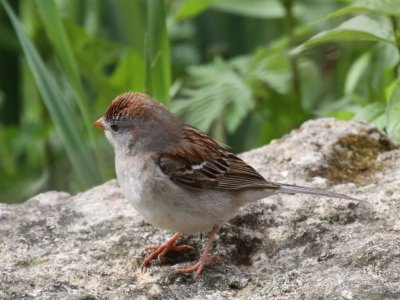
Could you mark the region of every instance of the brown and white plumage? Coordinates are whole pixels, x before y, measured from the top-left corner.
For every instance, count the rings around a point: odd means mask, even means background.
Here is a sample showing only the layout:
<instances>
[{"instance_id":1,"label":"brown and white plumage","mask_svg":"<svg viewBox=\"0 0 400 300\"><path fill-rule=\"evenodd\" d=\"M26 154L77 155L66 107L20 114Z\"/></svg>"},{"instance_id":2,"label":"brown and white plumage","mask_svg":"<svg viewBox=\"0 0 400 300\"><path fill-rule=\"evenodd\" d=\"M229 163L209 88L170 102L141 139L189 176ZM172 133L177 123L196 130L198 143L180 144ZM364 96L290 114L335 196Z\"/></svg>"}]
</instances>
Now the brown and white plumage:
<instances>
[{"instance_id":1,"label":"brown and white plumage","mask_svg":"<svg viewBox=\"0 0 400 300\"><path fill-rule=\"evenodd\" d=\"M265 188L278 189L279 185L268 182L256 171L242 160L233 154L219 146L216 142L197 129L183 123L182 138L173 151L160 153L158 164L163 172L168 175L173 182L187 188L199 190L206 189L237 190L252 188Z\"/></svg>"},{"instance_id":2,"label":"brown and white plumage","mask_svg":"<svg viewBox=\"0 0 400 300\"><path fill-rule=\"evenodd\" d=\"M233 217L244 204L278 193L304 193L355 200L347 196L310 188L278 183L269 182L254 169L238 157L222 147L203 132L176 119L169 111L146 95L139 93L126 93L116 97L102 118L94 124L105 130L106 136L114 147L117 178L125 195L145 220L159 227L185 233L193 233L212 229L215 236L217 228ZM207 259L207 252L200 267L195 268L199 274ZM175 240L166 244L170 250L177 237L175 234ZM146 265L154 256L145 261Z\"/></svg>"}]
</instances>

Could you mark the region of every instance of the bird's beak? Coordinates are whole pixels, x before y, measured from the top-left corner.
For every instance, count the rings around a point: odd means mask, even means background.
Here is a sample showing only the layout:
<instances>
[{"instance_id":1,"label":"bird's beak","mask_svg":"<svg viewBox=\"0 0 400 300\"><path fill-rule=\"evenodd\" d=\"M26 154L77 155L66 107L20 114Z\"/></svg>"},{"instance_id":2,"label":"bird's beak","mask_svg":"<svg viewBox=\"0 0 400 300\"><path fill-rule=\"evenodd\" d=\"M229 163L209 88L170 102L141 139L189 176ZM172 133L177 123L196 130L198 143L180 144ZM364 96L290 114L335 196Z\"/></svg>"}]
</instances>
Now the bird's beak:
<instances>
[{"instance_id":1,"label":"bird's beak","mask_svg":"<svg viewBox=\"0 0 400 300\"><path fill-rule=\"evenodd\" d=\"M94 124L94 127L99 128L103 130L105 129L105 128L102 122L102 118L98 119Z\"/></svg>"}]
</instances>

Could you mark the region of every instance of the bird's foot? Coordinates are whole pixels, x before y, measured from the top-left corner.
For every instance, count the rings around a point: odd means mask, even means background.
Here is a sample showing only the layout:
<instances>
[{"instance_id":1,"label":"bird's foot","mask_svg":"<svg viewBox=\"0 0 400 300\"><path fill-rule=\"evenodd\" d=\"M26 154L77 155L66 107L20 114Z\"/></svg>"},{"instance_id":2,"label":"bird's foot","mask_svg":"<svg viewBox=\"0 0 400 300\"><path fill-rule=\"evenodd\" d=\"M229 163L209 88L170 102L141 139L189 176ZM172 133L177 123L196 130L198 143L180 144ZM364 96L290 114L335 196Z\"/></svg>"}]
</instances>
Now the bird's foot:
<instances>
[{"instance_id":1,"label":"bird's foot","mask_svg":"<svg viewBox=\"0 0 400 300\"><path fill-rule=\"evenodd\" d=\"M147 251L152 251L152 253L145 258L141 266L142 271L144 267L145 269L148 265L151 261L152 260L157 257L158 261L162 262L163 261L166 254L170 251L186 251L193 250L194 248L190 246L186 245L180 245L176 246L175 243L181 234L177 233L163 245L159 246L151 246L144 249Z\"/></svg>"},{"instance_id":2,"label":"bird's foot","mask_svg":"<svg viewBox=\"0 0 400 300\"><path fill-rule=\"evenodd\" d=\"M206 264L214 263L221 260L219 256L213 256L207 255L209 256L201 257L200 259L197 263L191 266L184 268L182 268L178 269L171 274L174 276L176 276L180 274L189 273L195 272L194 276L195 280L199 278Z\"/></svg>"}]
</instances>

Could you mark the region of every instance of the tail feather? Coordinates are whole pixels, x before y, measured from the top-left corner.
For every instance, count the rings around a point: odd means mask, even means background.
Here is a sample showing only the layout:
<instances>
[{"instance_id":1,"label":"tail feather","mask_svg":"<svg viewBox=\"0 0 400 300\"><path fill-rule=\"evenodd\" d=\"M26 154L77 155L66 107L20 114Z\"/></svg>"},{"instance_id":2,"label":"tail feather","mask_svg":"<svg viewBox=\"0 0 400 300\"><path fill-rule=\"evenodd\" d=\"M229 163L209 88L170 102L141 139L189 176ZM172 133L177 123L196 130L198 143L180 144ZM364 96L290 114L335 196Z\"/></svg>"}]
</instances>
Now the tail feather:
<instances>
[{"instance_id":1,"label":"tail feather","mask_svg":"<svg viewBox=\"0 0 400 300\"><path fill-rule=\"evenodd\" d=\"M318 189L300 186L279 183L280 187L278 191L291 194L295 193L299 193L316 195L328 197L338 198L356 201L363 201L346 195L332 192L320 190Z\"/></svg>"}]
</instances>

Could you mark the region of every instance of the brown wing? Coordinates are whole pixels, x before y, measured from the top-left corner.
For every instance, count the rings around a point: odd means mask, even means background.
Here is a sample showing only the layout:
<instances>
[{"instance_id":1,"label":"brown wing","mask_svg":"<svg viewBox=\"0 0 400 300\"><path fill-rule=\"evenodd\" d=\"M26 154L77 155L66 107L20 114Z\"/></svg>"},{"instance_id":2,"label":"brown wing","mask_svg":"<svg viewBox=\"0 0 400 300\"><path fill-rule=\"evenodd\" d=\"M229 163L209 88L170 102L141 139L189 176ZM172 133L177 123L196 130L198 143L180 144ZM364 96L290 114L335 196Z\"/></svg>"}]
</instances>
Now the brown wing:
<instances>
[{"instance_id":1,"label":"brown wing","mask_svg":"<svg viewBox=\"0 0 400 300\"><path fill-rule=\"evenodd\" d=\"M250 188L267 188L278 189L278 185L267 181L256 171L250 166L233 154L219 146L217 143L205 134L191 126L185 125L182 140L173 152L166 152L161 154L158 160L158 164L163 172L168 175L171 180L180 185L187 188L199 190L209 188L213 189L240 190Z\"/></svg>"}]
</instances>

